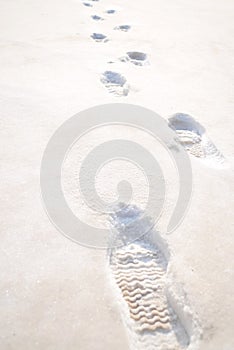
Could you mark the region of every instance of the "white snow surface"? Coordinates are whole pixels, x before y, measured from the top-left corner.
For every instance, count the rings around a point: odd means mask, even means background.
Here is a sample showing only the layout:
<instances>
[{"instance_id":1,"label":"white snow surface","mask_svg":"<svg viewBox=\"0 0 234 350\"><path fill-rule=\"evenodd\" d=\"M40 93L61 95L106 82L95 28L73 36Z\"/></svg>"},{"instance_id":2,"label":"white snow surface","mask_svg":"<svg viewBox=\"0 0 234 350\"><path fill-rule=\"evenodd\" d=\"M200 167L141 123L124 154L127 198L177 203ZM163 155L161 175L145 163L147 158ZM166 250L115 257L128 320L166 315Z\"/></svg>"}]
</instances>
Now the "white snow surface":
<instances>
[{"instance_id":1,"label":"white snow surface","mask_svg":"<svg viewBox=\"0 0 234 350\"><path fill-rule=\"evenodd\" d=\"M207 0L202 1L182 0L162 0L134 1L112 0L89 1L93 6L84 6L81 0L0 0L0 82L1 126L0 131L1 183L1 252L0 257L1 285L0 350L52 350L108 350L129 350L128 340L114 292L107 279L106 252L81 246L69 240L58 232L48 219L41 200L39 181L41 159L48 140L56 129L72 115L92 106L114 102L135 103L153 110L165 118L178 113L188 114L199 122L230 165L226 168L216 168L191 156L193 172L193 198L183 222L173 234L165 237L171 253L169 272L173 275L172 294L182 289L202 329L201 350L234 350L234 344L234 243L233 196L234 188L233 93L234 71L233 61L234 43L233 0ZM105 126L102 130L92 131L91 135L79 141L79 147L74 151L75 165L68 159L64 166L64 189L66 198L83 219L95 226L103 224L77 195L72 175L76 174L84 155L97 144L120 136L141 143L160 158L167 174L168 195L165 210L158 224L162 237L178 191L176 172L171 161L166 159L160 144L142 131L129 128ZM113 200L116 194L116 185L126 169L134 191L133 203L143 210L147 193L147 183L140 171L120 162L118 175L118 163L98 175L97 190L107 200ZM103 72L117 72L127 80L126 88L106 87L101 80ZM139 65L129 60L121 60L129 52L141 52L147 54L147 64ZM94 33L106 35L108 41L95 41L90 37ZM121 25L132 26L128 31L114 30ZM100 16L104 20L93 20L94 15Z\"/></svg>"}]
</instances>

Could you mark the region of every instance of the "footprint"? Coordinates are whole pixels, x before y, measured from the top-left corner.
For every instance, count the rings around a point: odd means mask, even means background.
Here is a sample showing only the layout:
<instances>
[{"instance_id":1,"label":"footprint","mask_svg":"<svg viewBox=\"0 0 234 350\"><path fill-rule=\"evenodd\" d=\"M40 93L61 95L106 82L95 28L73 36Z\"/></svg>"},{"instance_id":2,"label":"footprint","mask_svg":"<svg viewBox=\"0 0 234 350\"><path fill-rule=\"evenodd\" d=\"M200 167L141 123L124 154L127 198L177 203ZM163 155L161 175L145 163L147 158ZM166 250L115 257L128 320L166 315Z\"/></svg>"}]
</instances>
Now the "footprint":
<instances>
[{"instance_id":1,"label":"footprint","mask_svg":"<svg viewBox=\"0 0 234 350\"><path fill-rule=\"evenodd\" d=\"M161 249L155 244L145 237L143 237L123 247L112 249L109 256L109 261L111 276L118 294L122 308L124 321L130 333L129 337L131 340L130 348L136 350L146 349L157 350L174 350L187 349L190 342L190 338L186 332L184 327L169 303L167 296L167 292L166 283L168 262ZM128 206L112 215L112 224L119 232L119 236L126 235L125 227L126 223L136 219L142 213L135 207ZM135 219L132 212L135 211ZM136 226L135 230L139 229Z\"/></svg>"},{"instance_id":2,"label":"footprint","mask_svg":"<svg viewBox=\"0 0 234 350\"><path fill-rule=\"evenodd\" d=\"M126 56L125 56L119 59L123 62L130 62L134 64L134 65L141 66L145 65L149 63L147 59L147 54L146 54L142 52L132 51L131 52L127 52Z\"/></svg>"},{"instance_id":3,"label":"footprint","mask_svg":"<svg viewBox=\"0 0 234 350\"><path fill-rule=\"evenodd\" d=\"M91 18L96 21L101 21L105 19L97 15L92 15Z\"/></svg>"},{"instance_id":4,"label":"footprint","mask_svg":"<svg viewBox=\"0 0 234 350\"><path fill-rule=\"evenodd\" d=\"M110 71L105 71L102 75L101 79L100 79L102 83L103 83L110 93L112 93L116 96L127 96L129 92L129 89L126 78L120 74L116 72Z\"/></svg>"},{"instance_id":5,"label":"footprint","mask_svg":"<svg viewBox=\"0 0 234 350\"><path fill-rule=\"evenodd\" d=\"M204 127L192 117L189 115L181 113L177 113L168 119L169 123L168 122L169 127L173 129L176 133L178 137L178 140L181 144L189 153L198 158L214 161L221 164L225 164L225 159L224 157L207 135Z\"/></svg>"},{"instance_id":6,"label":"footprint","mask_svg":"<svg viewBox=\"0 0 234 350\"><path fill-rule=\"evenodd\" d=\"M117 11L113 9L109 9L111 10L107 10L106 13L109 14L113 14Z\"/></svg>"},{"instance_id":7,"label":"footprint","mask_svg":"<svg viewBox=\"0 0 234 350\"><path fill-rule=\"evenodd\" d=\"M118 30L126 32L130 30L131 28L131 26L129 25L119 25L121 26L116 26L114 29L114 30Z\"/></svg>"},{"instance_id":8,"label":"footprint","mask_svg":"<svg viewBox=\"0 0 234 350\"><path fill-rule=\"evenodd\" d=\"M97 42L107 42L108 40L107 36L104 35L100 33L94 33L91 35L92 39L93 39Z\"/></svg>"},{"instance_id":9,"label":"footprint","mask_svg":"<svg viewBox=\"0 0 234 350\"><path fill-rule=\"evenodd\" d=\"M83 5L87 7L93 7L93 5L91 3L87 2L83 2Z\"/></svg>"}]
</instances>

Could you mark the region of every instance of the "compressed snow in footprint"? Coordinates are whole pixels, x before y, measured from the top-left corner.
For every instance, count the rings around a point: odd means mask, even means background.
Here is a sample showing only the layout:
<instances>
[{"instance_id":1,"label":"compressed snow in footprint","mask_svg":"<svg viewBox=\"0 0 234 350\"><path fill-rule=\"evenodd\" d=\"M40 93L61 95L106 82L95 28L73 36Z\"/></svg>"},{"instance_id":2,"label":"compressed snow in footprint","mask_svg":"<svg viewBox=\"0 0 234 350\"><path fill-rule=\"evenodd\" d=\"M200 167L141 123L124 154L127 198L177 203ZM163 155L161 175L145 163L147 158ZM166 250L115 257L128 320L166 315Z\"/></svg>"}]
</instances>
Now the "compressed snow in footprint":
<instances>
[{"instance_id":1,"label":"compressed snow in footprint","mask_svg":"<svg viewBox=\"0 0 234 350\"><path fill-rule=\"evenodd\" d=\"M173 115L173 116L169 118L169 126L175 131L178 136L178 140L189 153L198 158L204 158L202 159L212 160L217 163L223 164L225 161L224 157L207 135L204 127L192 117L189 115L181 113L178 113Z\"/></svg>"},{"instance_id":2,"label":"compressed snow in footprint","mask_svg":"<svg viewBox=\"0 0 234 350\"><path fill-rule=\"evenodd\" d=\"M105 71L102 76L101 78L101 82L105 85L109 92L114 94L116 96L127 96L129 91L129 89L126 78L120 74L116 72L110 71Z\"/></svg>"},{"instance_id":3,"label":"compressed snow in footprint","mask_svg":"<svg viewBox=\"0 0 234 350\"><path fill-rule=\"evenodd\" d=\"M117 248L111 250L109 260L111 272L114 282L118 289L118 294L123 307L123 315L124 321L129 332L130 344L130 348L136 350L150 349L151 350L164 350L187 349L190 341L188 336L182 324L167 299L166 280L167 268L168 262L160 248L155 244L153 245L147 238L143 237L130 244ZM142 214L140 210L135 207L127 206L112 215L112 224L118 233L118 241L122 238L124 243L126 228L130 225L134 225L136 219L135 232L139 230L140 226L138 220ZM148 225L148 221L143 219L142 225Z\"/></svg>"}]
</instances>

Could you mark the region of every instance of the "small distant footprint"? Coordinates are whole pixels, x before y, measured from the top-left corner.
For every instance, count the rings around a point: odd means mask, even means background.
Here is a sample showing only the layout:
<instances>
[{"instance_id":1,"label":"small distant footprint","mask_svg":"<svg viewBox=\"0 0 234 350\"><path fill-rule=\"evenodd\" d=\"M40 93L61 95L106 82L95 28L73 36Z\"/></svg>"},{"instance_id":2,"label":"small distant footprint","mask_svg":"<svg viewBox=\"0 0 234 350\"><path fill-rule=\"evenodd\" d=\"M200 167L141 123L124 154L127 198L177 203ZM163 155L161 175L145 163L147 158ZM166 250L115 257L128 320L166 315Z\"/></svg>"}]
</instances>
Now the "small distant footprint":
<instances>
[{"instance_id":1,"label":"small distant footprint","mask_svg":"<svg viewBox=\"0 0 234 350\"><path fill-rule=\"evenodd\" d=\"M168 119L169 123L168 122L169 127L173 129L176 133L178 137L178 140L185 149L191 154L196 157L214 161L224 165L225 159L224 157L207 135L204 127L192 117L189 115L181 113L177 113Z\"/></svg>"},{"instance_id":2,"label":"small distant footprint","mask_svg":"<svg viewBox=\"0 0 234 350\"><path fill-rule=\"evenodd\" d=\"M100 80L103 83L110 93L112 93L116 96L127 96L129 92L129 86L128 86L126 78L120 74L116 72L110 71L105 71L102 75Z\"/></svg>"},{"instance_id":3,"label":"small distant footprint","mask_svg":"<svg viewBox=\"0 0 234 350\"><path fill-rule=\"evenodd\" d=\"M96 15L92 15L91 18L96 21L101 21L105 19L100 16Z\"/></svg>"},{"instance_id":4,"label":"small distant footprint","mask_svg":"<svg viewBox=\"0 0 234 350\"><path fill-rule=\"evenodd\" d=\"M113 9L109 9L111 10L107 10L106 13L109 14L113 14L117 11Z\"/></svg>"},{"instance_id":5,"label":"small distant footprint","mask_svg":"<svg viewBox=\"0 0 234 350\"><path fill-rule=\"evenodd\" d=\"M91 3L87 2L83 2L83 5L87 7L93 7L93 5Z\"/></svg>"},{"instance_id":6,"label":"small distant footprint","mask_svg":"<svg viewBox=\"0 0 234 350\"><path fill-rule=\"evenodd\" d=\"M126 56L120 58L121 61L124 62L130 62L134 64L134 65L141 66L145 65L149 63L147 59L147 54L142 52L132 51L126 53Z\"/></svg>"},{"instance_id":7,"label":"small distant footprint","mask_svg":"<svg viewBox=\"0 0 234 350\"><path fill-rule=\"evenodd\" d=\"M129 25L118 25L120 26L116 26L114 29L114 30L118 30L126 32L130 30L131 28L131 26Z\"/></svg>"},{"instance_id":8,"label":"small distant footprint","mask_svg":"<svg viewBox=\"0 0 234 350\"><path fill-rule=\"evenodd\" d=\"M97 42L107 42L108 40L107 36L103 34L99 33L93 33L91 36L91 38Z\"/></svg>"}]
</instances>

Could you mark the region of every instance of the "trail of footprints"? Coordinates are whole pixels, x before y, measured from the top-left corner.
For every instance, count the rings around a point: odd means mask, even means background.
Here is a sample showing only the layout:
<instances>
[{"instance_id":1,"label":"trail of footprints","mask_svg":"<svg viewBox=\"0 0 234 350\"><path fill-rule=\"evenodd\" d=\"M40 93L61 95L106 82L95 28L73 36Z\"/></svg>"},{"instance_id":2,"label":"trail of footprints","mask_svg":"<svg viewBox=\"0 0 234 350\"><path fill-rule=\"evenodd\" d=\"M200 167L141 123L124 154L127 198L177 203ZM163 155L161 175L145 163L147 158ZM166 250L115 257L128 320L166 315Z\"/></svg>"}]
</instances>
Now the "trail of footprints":
<instances>
[{"instance_id":1,"label":"trail of footprints","mask_svg":"<svg viewBox=\"0 0 234 350\"><path fill-rule=\"evenodd\" d=\"M161 251L157 247L153 247L142 240L139 240L127 246L113 250L110 255L110 266L115 282L118 287L122 297L127 306L128 313L127 318L129 318L128 326L130 330L132 342L130 347L135 350L166 350L187 349L189 342L188 336L172 308L169 304L166 295L165 282L167 267L167 262Z\"/></svg>"},{"instance_id":2,"label":"trail of footprints","mask_svg":"<svg viewBox=\"0 0 234 350\"><path fill-rule=\"evenodd\" d=\"M205 128L201 126L201 125L189 115L178 113L169 118L168 123L169 127L175 131L179 143L193 156L202 160L206 160L207 164L214 165L220 167L226 167L227 163L224 157L207 135ZM131 89L131 88L125 76L118 72L107 69L101 74L100 81L105 87L108 92L114 96L119 97L124 97L128 95ZM132 64L138 67L142 67L148 65L149 63L148 57L146 53L138 51L128 51L125 55L118 58L118 61ZM92 33L90 36L96 43L106 43L110 41L107 35L100 33ZM124 32L131 30L131 26L127 24L114 26L113 30ZM88 7L93 7L93 4L99 2L99 0L89 0L82 3ZM106 19L96 14L91 16L94 21L101 22ZM109 9L104 12L108 15L112 15L116 14L116 10L112 9ZM107 63L116 63L112 60Z\"/></svg>"},{"instance_id":3,"label":"trail of footprints","mask_svg":"<svg viewBox=\"0 0 234 350\"><path fill-rule=\"evenodd\" d=\"M127 82L127 80L121 73L113 71L108 70L102 73L100 78L100 82L104 85L108 92L112 94L117 97L123 97L128 95L130 90L130 86ZM142 52L133 51L131 52L127 52L126 55L118 59L121 62L127 63L131 63L137 66L143 66L149 63L147 59L147 55ZM110 41L107 35L102 33L92 33L90 36L95 42L100 43L106 43ZM127 24L120 25L116 25L112 30L123 32L127 32L131 30L131 26ZM99 15L95 14L90 16L94 21L98 22L102 22L105 18ZM83 2L83 5L87 7L93 7L93 3L100 0L89 0ZM108 15L112 15L116 14L116 9L109 9L104 12Z\"/></svg>"},{"instance_id":4,"label":"trail of footprints","mask_svg":"<svg viewBox=\"0 0 234 350\"><path fill-rule=\"evenodd\" d=\"M111 251L109 263L115 283L126 306L128 324L131 334L132 341L130 345L132 350L179 350L188 348L190 340L182 324L168 302L166 290L167 261L158 247L149 244L143 240L139 240L129 245ZM222 163L224 158L206 134L205 129L190 116L183 114L177 114L168 119L168 124L176 133L178 140L190 154L198 158L210 158ZM102 73L99 81L104 85L108 92L118 97L128 96L130 88L126 78L118 72L107 70ZM138 67L142 67L149 64L148 57L146 53L138 51L128 51L124 56L117 58L120 62L133 64ZM93 33L89 36L97 43L106 43L110 40L104 33ZM132 29L130 25L125 24L123 25L117 25L112 29L117 31L127 32ZM106 18L95 14L90 17L97 22L102 22ZM83 1L83 5L87 7L92 7L96 0ZM116 12L113 8L105 11L105 15L114 15Z\"/></svg>"}]
</instances>

